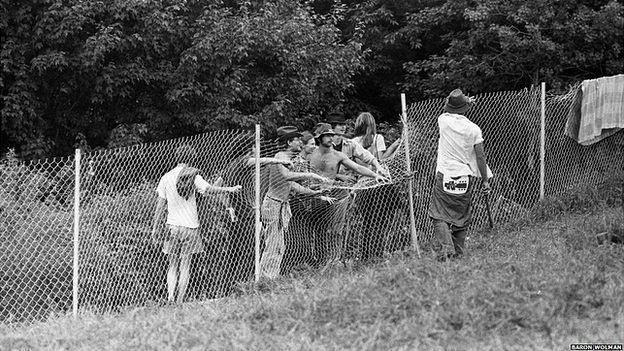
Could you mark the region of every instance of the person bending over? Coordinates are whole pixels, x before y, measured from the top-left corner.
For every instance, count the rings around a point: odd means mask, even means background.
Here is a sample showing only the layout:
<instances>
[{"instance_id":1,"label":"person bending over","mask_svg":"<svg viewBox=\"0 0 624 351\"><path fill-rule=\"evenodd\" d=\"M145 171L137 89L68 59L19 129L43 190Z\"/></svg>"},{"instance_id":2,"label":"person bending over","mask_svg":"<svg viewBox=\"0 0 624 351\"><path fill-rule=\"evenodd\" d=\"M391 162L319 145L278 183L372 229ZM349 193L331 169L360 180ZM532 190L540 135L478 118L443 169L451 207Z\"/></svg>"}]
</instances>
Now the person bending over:
<instances>
[{"instance_id":1,"label":"person bending over","mask_svg":"<svg viewBox=\"0 0 624 351\"><path fill-rule=\"evenodd\" d=\"M161 177L157 189L158 198L154 218L152 232L152 238L156 244L161 244L158 235L161 225L161 220L166 210L167 237L162 244L162 252L168 255L167 287L168 295L167 300L171 302L176 301L180 304L184 300L189 280L189 273L192 255L203 252L203 245L199 232L199 223L197 211L196 192L202 193L237 192L241 189L240 185L231 187L219 187L211 185L200 175L198 169L191 167L196 155L194 149L186 144L175 149L175 157L178 165Z\"/></svg>"}]
</instances>

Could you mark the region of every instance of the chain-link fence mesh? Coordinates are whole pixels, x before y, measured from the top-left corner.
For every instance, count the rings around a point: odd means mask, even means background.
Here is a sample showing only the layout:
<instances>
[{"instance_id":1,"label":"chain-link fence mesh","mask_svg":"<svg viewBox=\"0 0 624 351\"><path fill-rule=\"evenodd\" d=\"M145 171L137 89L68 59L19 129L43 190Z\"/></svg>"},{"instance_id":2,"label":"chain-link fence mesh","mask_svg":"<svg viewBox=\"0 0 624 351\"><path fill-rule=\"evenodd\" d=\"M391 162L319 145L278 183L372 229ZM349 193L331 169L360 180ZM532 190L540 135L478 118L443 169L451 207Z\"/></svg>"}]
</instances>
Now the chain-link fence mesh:
<instances>
[{"instance_id":1,"label":"chain-link fence mesh","mask_svg":"<svg viewBox=\"0 0 624 351\"><path fill-rule=\"evenodd\" d=\"M79 306L81 310L108 311L166 301L168 295L167 288L168 255L163 253L164 241L152 235L158 196L156 190L162 176L176 167L175 152L180 145L190 145L198 154L193 165L209 183L222 187L243 186L237 193L211 193L196 196L200 237L203 249L192 257L186 300L218 298L232 293L239 283L253 281L255 271L255 197L254 134L241 131L221 131L157 143L83 154L81 163L79 273ZM380 183L365 175L354 182L333 179L330 183L309 175L319 173L334 178L325 168L332 161L321 155L313 156L283 141L261 140L260 202L263 225L258 259L262 276L276 276L302 269L315 269L321 272L333 263L351 260L371 260L411 246L408 183L412 181L416 234L421 243L432 241L433 229L427 214L435 172L438 133L437 118L442 111L443 99L415 103L409 107L403 137L409 140L411 175L407 173L406 153L402 142L392 156L381 163L389 174L389 180ZM0 323L36 320L71 310L72 294L74 157L22 164L9 156L1 165L0 257L2 284ZM483 129L488 162L494 173L491 207L495 222L503 222L526 213L540 198L540 93L537 89L476 96L476 105L466 115ZM582 147L562 134L574 97L572 93L562 96L548 96L546 102L546 195L553 195L582 182L593 184L623 167L622 132L589 147ZM473 229L483 227L487 222L484 198L477 191L473 203L474 212ZM169 234L163 218L157 227L165 240Z\"/></svg>"},{"instance_id":2,"label":"chain-link fence mesh","mask_svg":"<svg viewBox=\"0 0 624 351\"><path fill-rule=\"evenodd\" d=\"M582 102L577 97L581 90L577 87L573 87L568 94L547 96L546 103L546 118L545 188L546 196L558 194L583 184L598 184L615 175L624 173L624 131L622 130L609 137L591 145L583 146L579 144L573 139L566 136L562 132L566 127L566 122L570 114L581 113L578 105Z\"/></svg>"},{"instance_id":3,"label":"chain-link fence mesh","mask_svg":"<svg viewBox=\"0 0 624 351\"><path fill-rule=\"evenodd\" d=\"M12 323L47 318L52 314L71 310L72 304L73 198L75 173L73 157L52 159L33 162L26 164L18 161L14 154L9 154L0 164L0 323Z\"/></svg>"},{"instance_id":4,"label":"chain-link fence mesh","mask_svg":"<svg viewBox=\"0 0 624 351\"><path fill-rule=\"evenodd\" d=\"M164 219L159 219L157 238L152 237L159 179L166 173L177 167L176 149L183 145L194 148L196 156L191 165L200 170L200 175L210 183L232 182L232 178L240 178L237 184L243 183L246 175L253 175L253 169L238 161L251 152L254 137L246 132L222 131L148 145L89 153L84 157L81 220L80 261L80 307L100 311L161 301L167 294L166 285L169 262L162 250L170 234ZM200 226L198 232L204 249L193 256L190 279L186 296L190 299L204 299L220 297L228 293L235 282L249 279L253 271L253 231L248 232L248 213L238 210L238 221L233 222L226 215L226 201L231 201L234 207L240 200L229 195L208 193L203 196L195 196Z\"/></svg>"},{"instance_id":5,"label":"chain-link fence mesh","mask_svg":"<svg viewBox=\"0 0 624 351\"><path fill-rule=\"evenodd\" d=\"M388 178L380 183L370 176L374 174L370 165L353 163L349 166L332 155L332 150L323 154L321 145L309 155L297 145L291 148L286 141L274 143L263 143L262 149L271 157L293 159L293 165L289 171L281 165L269 166L263 177L263 183L268 185L262 196L263 247L260 268L262 276L272 277L288 273L293 270L313 268L324 270L333 264L341 262L382 257L384 253L404 248L409 244L408 213L404 174L405 162L394 162L392 157L387 163ZM305 176L307 174L321 174L327 177L325 181ZM289 180L288 175L300 180L295 184ZM369 171L369 176L358 176L362 172ZM280 175L278 167L286 173ZM343 178L336 178L338 172ZM322 142L319 137L317 143Z\"/></svg>"},{"instance_id":6,"label":"chain-link fence mesh","mask_svg":"<svg viewBox=\"0 0 624 351\"><path fill-rule=\"evenodd\" d=\"M466 113L467 117L482 128L487 161L494 174L492 185L493 190L490 196L492 214L494 222L502 222L522 214L539 199L540 149L540 99L538 90L524 90L511 92L501 92L476 96L475 106ZM408 110L408 123L412 168L415 172L414 187L417 191L414 195L416 224L420 239L426 241L433 237L433 227L427 213L436 171L437 142L439 135L437 118L443 111L444 99L425 101L411 105ZM488 222L485 201L479 192L475 192L473 203L473 227L483 227Z\"/></svg>"}]
</instances>

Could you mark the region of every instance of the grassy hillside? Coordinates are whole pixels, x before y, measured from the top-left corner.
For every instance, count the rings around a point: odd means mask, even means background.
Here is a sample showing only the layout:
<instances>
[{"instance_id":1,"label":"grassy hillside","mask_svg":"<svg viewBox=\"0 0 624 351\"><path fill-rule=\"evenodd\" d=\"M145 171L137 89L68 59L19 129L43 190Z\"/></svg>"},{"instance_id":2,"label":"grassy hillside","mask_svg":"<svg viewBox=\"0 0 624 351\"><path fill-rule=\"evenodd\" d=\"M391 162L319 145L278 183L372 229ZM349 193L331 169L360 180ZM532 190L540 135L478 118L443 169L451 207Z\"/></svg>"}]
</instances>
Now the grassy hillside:
<instances>
[{"instance_id":1,"label":"grassy hillside","mask_svg":"<svg viewBox=\"0 0 624 351\"><path fill-rule=\"evenodd\" d=\"M241 287L239 296L216 301L193 303L176 306L140 308L115 315L92 315L85 313L77 320L65 317L17 330L0 330L0 349L101 350L135 349L312 350L376 350L380 349L459 350L569 350L569 343L624 342L624 244L598 243L594 234L622 228L624 221L621 208L605 208L590 214L564 214L555 220L513 225L490 232L473 234L468 241L469 254L461 260L439 263L429 251L420 259L409 253L396 254L385 261L365 266L337 267L323 276L305 273L275 281Z\"/></svg>"}]
</instances>

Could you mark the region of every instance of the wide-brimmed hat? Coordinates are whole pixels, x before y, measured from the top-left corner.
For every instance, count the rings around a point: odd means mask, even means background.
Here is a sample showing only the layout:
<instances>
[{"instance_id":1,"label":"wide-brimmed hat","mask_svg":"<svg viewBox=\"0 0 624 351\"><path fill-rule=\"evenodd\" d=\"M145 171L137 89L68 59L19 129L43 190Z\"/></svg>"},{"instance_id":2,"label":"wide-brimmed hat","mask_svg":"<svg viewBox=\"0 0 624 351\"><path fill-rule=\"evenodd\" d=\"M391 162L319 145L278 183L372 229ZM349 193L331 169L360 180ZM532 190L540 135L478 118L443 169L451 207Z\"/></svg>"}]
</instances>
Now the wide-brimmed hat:
<instances>
[{"instance_id":1,"label":"wide-brimmed hat","mask_svg":"<svg viewBox=\"0 0 624 351\"><path fill-rule=\"evenodd\" d=\"M301 137L302 135L295 126L282 126L277 129L277 133L278 139L284 141L297 137Z\"/></svg>"},{"instance_id":2,"label":"wide-brimmed hat","mask_svg":"<svg viewBox=\"0 0 624 351\"><path fill-rule=\"evenodd\" d=\"M347 124L347 122L345 118L343 113L339 111L333 111L328 114L326 122L332 125L343 124Z\"/></svg>"},{"instance_id":3,"label":"wide-brimmed hat","mask_svg":"<svg viewBox=\"0 0 624 351\"><path fill-rule=\"evenodd\" d=\"M460 89L454 89L449 95L446 99L445 102L444 110L450 113L455 113L459 114L464 113L471 108L473 103L471 99L464 95Z\"/></svg>"},{"instance_id":4,"label":"wide-brimmed hat","mask_svg":"<svg viewBox=\"0 0 624 351\"><path fill-rule=\"evenodd\" d=\"M336 134L333 130L330 124L326 123L318 123L315 128L314 134L315 138L319 138L323 135L334 135Z\"/></svg>"}]
</instances>

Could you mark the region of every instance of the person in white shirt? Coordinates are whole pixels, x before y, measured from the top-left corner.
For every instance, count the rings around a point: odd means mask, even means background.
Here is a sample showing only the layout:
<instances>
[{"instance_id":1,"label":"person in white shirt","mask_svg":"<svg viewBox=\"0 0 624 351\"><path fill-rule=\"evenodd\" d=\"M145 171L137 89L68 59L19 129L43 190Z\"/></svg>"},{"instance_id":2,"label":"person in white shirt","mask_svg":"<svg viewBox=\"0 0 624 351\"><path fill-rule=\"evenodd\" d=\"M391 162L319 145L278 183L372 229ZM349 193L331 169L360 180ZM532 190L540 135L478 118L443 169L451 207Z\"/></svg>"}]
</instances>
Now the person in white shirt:
<instances>
[{"instance_id":1,"label":"person in white shirt","mask_svg":"<svg viewBox=\"0 0 624 351\"><path fill-rule=\"evenodd\" d=\"M365 149L371 153L377 160L383 160L385 151L387 150L383 135L377 133L376 122L371 113L367 112L361 112L356 119L354 131L355 136L352 140L360 144ZM356 161L360 164L361 161Z\"/></svg>"},{"instance_id":2,"label":"person in white shirt","mask_svg":"<svg viewBox=\"0 0 624 351\"><path fill-rule=\"evenodd\" d=\"M363 148L370 152L374 157L380 161L386 160L392 156L400 144L400 138L390 145L390 147L386 147L385 139L383 135L377 133L377 128L376 121L372 114L368 112L363 112L358 115L355 122L354 131L355 136L352 140L363 146Z\"/></svg>"},{"instance_id":3,"label":"person in white shirt","mask_svg":"<svg viewBox=\"0 0 624 351\"><path fill-rule=\"evenodd\" d=\"M164 242L162 252L168 255L169 263L167 275L168 301L181 303L184 299L189 280L189 272L192 255L203 252L203 244L198 230L199 224L195 192L203 193L237 192L241 189L240 185L229 187L219 187L211 185L199 174L199 170L190 166L193 162L196 155L194 149L187 145L182 145L175 150L175 157L178 165L161 177L157 188L158 198L153 222L152 237L156 245L162 243L158 238L159 230L162 226L161 221L166 209L166 221L168 232L167 238Z\"/></svg>"},{"instance_id":4,"label":"person in white shirt","mask_svg":"<svg viewBox=\"0 0 624 351\"><path fill-rule=\"evenodd\" d=\"M439 134L435 182L428 214L433 219L436 238L442 249L437 259L442 260L461 257L465 251L465 239L468 227L471 222L471 206L475 177L480 177L482 181L482 188L485 193L491 191L489 180L493 175L487 164L483 144L482 129L463 115L473 106L473 100L462 93L461 89L454 89L446 99L444 107L445 112L438 117Z\"/></svg>"}]
</instances>

